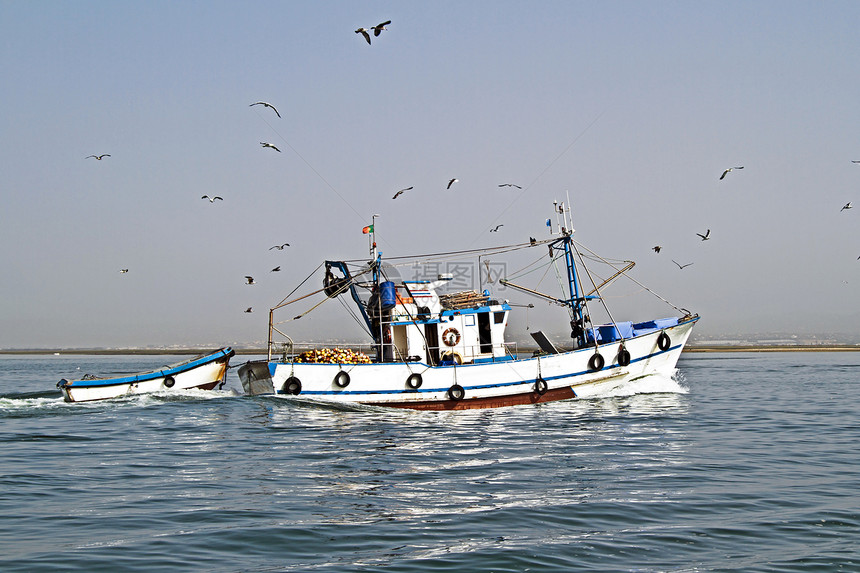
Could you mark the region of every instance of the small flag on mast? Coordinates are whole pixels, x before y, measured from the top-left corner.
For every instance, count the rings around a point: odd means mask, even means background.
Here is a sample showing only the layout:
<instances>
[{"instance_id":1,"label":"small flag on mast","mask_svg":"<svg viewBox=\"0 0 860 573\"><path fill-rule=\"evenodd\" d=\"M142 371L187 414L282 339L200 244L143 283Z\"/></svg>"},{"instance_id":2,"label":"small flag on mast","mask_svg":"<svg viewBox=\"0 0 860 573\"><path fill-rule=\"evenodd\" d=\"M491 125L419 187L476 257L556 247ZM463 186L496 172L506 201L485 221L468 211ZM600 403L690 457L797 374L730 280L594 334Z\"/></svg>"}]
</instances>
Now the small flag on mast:
<instances>
[{"instance_id":1,"label":"small flag on mast","mask_svg":"<svg viewBox=\"0 0 860 573\"><path fill-rule=\"evenodd\" d=\"M362 228L362 234L369 234L373 232L374 231L374 227L373 225L369 225Z\"/></svg>"}]
</instances>

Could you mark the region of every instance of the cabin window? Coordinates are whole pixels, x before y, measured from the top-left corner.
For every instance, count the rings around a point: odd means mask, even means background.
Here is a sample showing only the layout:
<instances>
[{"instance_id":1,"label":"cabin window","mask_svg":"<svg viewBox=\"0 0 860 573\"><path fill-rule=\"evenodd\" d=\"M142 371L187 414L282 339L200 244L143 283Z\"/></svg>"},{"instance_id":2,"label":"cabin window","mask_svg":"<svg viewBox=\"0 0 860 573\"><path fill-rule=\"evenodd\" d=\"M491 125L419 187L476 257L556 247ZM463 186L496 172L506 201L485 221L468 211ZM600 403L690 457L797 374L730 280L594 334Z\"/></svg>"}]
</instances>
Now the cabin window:
<instances>
[{"instance_id":1,"label":"cabin window","mask_svg":"<svg viewBox=\"0 0 860 573\"><path fill-rule=\"evenodd\" d=\"M464 326L474 326L475 324L475 316L473 315L465 315L464 318Z\"/></svg>"},{"instance_id":2,"label":"cabin window","mask_svg":"<svg viewBox=\"0 0 860 573\"><path fill-rule=\"evenodd\" d=\"M506 312L502 311L503 312L495 312L494 315L494 323L496 324L500 324L504 323L504 319Z\"/></svg>"}]
</instances>

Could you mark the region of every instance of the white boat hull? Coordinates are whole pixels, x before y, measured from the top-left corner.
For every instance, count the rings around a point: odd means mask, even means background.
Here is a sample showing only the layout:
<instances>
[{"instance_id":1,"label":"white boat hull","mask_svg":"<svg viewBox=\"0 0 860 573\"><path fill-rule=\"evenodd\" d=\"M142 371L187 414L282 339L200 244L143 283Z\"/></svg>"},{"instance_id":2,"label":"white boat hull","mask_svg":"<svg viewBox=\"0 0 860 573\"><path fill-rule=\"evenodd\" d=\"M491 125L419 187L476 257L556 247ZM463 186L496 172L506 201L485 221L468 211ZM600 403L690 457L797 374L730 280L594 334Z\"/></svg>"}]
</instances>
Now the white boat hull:
<instances>
[{"instance_id":1,"label":"white boat hull","mask_svg":"<svg viewBox=\"0 0 860 573\"><path fill-rule=\"evenodd\" d=\"M618 342L566 352L523 359L434 367L421 362L358 364L316 364L273 362L250 362L239 368L239 376L247 394L266 394L285 397L296 395L316 400L344 403L357 403L417 409L443 410L497 407L595 396L633 380L652 375L671 376L698 316L670 327L624 340L624 346L630 354L629 364L621 366L617 357L622 344ZM421 374L420 388L410 387L408 381L415 374ZM597 369L593 358L597 351L603 358L603 366ZM660 338L664 332L670 342L660 347Z\"/></svg>"},{"instance_id":2,"label":"white boat hull","mask_svg":"<svg viewBox=\"0 0 860 573\"><path fill-rule=\"evenodd\" d=\"M96 378L70 381L64 378L57 384L67 402L79 402L101 400L148 393L194 389L205 389L210 390L224 383L230 359L234 354L233 349L225 348L211 354L158 370L114 378Z\"/></svg>"}]
</instances>

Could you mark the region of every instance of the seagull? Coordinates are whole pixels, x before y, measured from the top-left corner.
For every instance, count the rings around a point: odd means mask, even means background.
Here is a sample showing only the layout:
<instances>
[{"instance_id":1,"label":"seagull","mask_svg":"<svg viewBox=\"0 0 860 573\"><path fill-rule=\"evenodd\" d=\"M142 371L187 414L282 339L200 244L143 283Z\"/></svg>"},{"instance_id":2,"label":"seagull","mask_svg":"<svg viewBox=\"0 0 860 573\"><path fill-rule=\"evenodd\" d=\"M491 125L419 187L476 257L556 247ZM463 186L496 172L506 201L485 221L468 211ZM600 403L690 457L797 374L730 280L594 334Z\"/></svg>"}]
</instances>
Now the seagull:
<instances>
[{"instance_id":1,"label":"seagull","mask_svg":"<svg viewBox=\"0 0 860 573\"><path fill-rule=\"evenodd\" d=\"M252 313L252 307L249 307L243 312L248 313Z\"/></svg>"},{"instance_id":2,"label":"seagull","mask_svg":"<svg viewBox=\"0 0 860 573\"><path fill-rule=\"evenodd\" d=\"M743 166L737 166L735 167L731 167L726 169L722 174L719 179L722 180L727 174L736 169L740 170L744 168Z\"/></svg>"},{"instance_id":3,"label":"seagull","mask_svg":"<svg viewBox=\"0 0 860 573\"><path fill-rule=\"evenodd\" d=\"M371 44L371 40L367 30L365 28L361 27L354 31L356 32L355 33L359 34L358 33L362 34L369 45Z\"/></svg>"},{"instance_id":4,"label":"seagull","mask_svg":"<svg viewBox=\"0 0 860 573\"><path fill-rule=\"evenodd\" d=\"M370 28L373 30L375 38L376 37L378 37L383 30L387 30L386 26L392 23L388 20Z\"/></svg>"},{"instance_id":5,"label":"seagull","mask_svg":"<svg viewBox=\"0 0 860 573\"><path fill-rule=\"evenodd\" d=\"M245 276L247 286L248 285L252 285L256 284L254 278L251 276Z\"/></svg>"},{"instance_id":6,"label":"seagull","mask_svg":"<svg viewBox=\"0 0 860 573\"><path fill-rule=\"evenodd\" d=\"M696 233L701 239L702 241L709 240L710 233L710 229L707 229L705 234Z\"/></svg>"},{"instance_id":7,"label":"seagull","mask_svg":"<svg viewBox=\"0 0 860 573\"><path fill-rule=\"evenodd\" d=\"M500 224L496 226L494 227L496 228L490 229L490 232L498 232L498 230L501 226L505 226L502 224Z\"/></svg>"},{"instance_id":8,"label":"seagull","mask_svg":"<svg viewBox=\"0 0 860 573\"><path fill-rule=\"evenodd\" d=\"M124 274L129 272L129 269L122 269L118 272L120 272L120 274Z\"/></svg>"},{"instance_id":9,"label":"seagull","mask_svg":"<svg viewBox=\"0 0 860 573\"><path fill-rule=\"evenodd\" d=\"M102 160L105 157L110 157L110 154L103 154L99 155L92 155L85 157L88 158L94 158L98 160Z\"/></svg>"},{"instance_id":10,"label":"seagull","mask_svg":"<svg viewBox=\"0 0 860 573\"><path fill-rule=\"evenodd\" d=\"M693 262L682 265L679 263L673 260L672 261L680 268L678 269L682 269L693 264Z\"/></svg>"},{"instance_id":11,"label":"seagull","mask_svg":"<svg viewBox=\"0 0 860 573\"><path fill-rule=\"evenodd\" d=\"M522 189L522 187L518 185L509 183L504 183L506 184L499 184L498 187L515 187L518 189Z\"/></svg>"},{"instance_id":12,"label":"seagull","mask_svg":"<svg viewBox=\"0 0 860 573\"><path fill-rule=\"evenodd\" d=\"M853 203L849 202L847 204L840 209L840 212L844 210L850 209L852 208L852 204Z\"/></svg>"},{"instance_id":13,"label":"seagull","mask_svg":"<svg viewBox=\"0 0 860 573\"><path fill-rule=\"evenodd\" d=\"M414 186L410 186L410 187L399 190L392 198L393 199L395 199L406 191L413 189Z\"/></svg>"},{"instance_id":14,"label":"seagull","mask_svg":"<svg viewBox=\"0 0 860 573\"><path fill-rule=\"evenodd\" d=\"M853 163L857 164L860 163L860 160L852 160L852 164Z\"/></svg>"},{"instance_id":15,"label":"seagull","mask_svg":"<svg viewBox=\"0 0 860 573\"><path fill-rule=\"evenodd\" d=\"M662 248L661 246L657 245L658 246L654 246L652 249L655 253L659 253L660 252Z\"/></svg>"},{"instance_id":16,"label":"seagull","mask_svg":"<svg viewBox=\"0 0 860 573\"><path fill-rule=\"evenodd\" d=\"M280 268L282 267L278 266L274 268L269 272L278 272L282 269Z\"/></svg>"},{"instance_id":17,"label":"seagull","mask_svg":"<svg viewBox=\"0 0 860 573\"><path fill-rule=\"evenodd\" d=\"M209 203L214 203L215 200L222 200L223 202L223 198L219 196L209 197L208 195L204 195L200 198L203 199L207 199L211 202Z\"/></svg>"},{"instance_id":18,"label":"seagull","mask_svg":"<svg viewBox=\"0 0 860 573\"><path fill-rule=\"evenodd\" d=\"M253 103L249 106L262 105L265 107L271 108L276 114L279 118L281 117L278 111L274 106L267 102L261 101Z\"/></svg>"},{"instance_id":19,"label":"seagull","mask_svg":"<svg viewBox=\"0 0 860 573\"><path fill-rule=\"evenodd\" d=\"M280 250L284 250L284 248L290 246L290 244L289 243L285 243L280 245L275 245L269 248L268 250L272 250L275 249Z\"/></svg>"},{"instance_id":20,"label":"seagull","mask_svg":"<svg viewBox=\"0 0 860 573\"><path fill-rule=\"evenodd\" d=\"M449 180L448 184L446 189L450 189L453 184L460 181L456 178L451 178L453 179Z\"/></svg>"},{"instance_id":21,"label":"seagull","mask_svg":"<svg viewBox=\"0 0 860 573\"><path fill-rule=\"evenodd\" d=\"M260 145L265 148L271 148L278 152L280 152L280 150L275 146L269 143L265 142L260 142Z\"/></svg>"}]
</instances>

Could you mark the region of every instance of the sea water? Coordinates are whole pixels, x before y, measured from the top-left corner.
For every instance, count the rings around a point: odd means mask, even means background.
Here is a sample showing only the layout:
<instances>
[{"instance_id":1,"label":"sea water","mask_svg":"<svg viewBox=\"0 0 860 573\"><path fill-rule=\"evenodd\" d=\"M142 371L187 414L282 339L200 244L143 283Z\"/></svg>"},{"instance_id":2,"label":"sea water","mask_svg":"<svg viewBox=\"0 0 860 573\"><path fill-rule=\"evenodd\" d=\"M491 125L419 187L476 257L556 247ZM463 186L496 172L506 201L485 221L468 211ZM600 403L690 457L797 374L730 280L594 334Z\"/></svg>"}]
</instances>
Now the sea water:
<instances>
[{"instance_id":1,"label":"sea water","mask_svg":"<svg viewBox=\"0 0 860 573\"><path fill-rule=\"evenodd\" d=\"M149 370L182 358L143 356L0 356L0 571L401 571L860 571L860 353L685 353L674 379L647 379L599 398L488 410L419 412L369 407L330 407L289 398L244 397L234 369L224 390L135 397L95 403L65 404L54 384L62 377Z\"/></svg>"}]
</instances>

